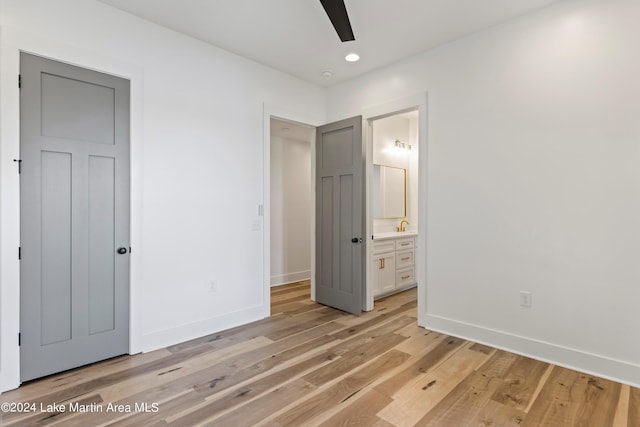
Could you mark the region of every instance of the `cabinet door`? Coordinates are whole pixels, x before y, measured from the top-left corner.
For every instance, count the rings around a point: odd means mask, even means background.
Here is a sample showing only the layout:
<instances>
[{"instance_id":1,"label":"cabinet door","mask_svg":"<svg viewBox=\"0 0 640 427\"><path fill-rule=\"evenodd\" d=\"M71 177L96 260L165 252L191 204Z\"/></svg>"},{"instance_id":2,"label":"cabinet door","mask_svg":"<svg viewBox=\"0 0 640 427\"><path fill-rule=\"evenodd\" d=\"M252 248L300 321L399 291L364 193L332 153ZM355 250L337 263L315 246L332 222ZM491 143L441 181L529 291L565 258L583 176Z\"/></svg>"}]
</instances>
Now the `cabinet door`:
<instances>
[{"instance_id":1,"label":"cabinet door","mask_svg":"<svg viewBox=\"0 0 640 427\"><path fill-rule=\"evenodd\" d=\"M376 255L373 259L373 289L374 295L378 295L395 290L395 253L384 254Z\"/></svg>"}]
</instances>

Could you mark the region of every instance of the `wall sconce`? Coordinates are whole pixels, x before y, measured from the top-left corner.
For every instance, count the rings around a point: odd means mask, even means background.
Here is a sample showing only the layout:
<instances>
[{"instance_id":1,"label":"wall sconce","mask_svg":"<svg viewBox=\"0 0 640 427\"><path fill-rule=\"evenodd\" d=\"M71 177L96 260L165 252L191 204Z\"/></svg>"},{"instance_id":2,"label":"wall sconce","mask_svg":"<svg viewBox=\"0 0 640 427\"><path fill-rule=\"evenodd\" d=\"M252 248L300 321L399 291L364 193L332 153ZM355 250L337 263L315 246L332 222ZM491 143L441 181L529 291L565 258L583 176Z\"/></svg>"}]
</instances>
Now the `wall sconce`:
<instances>
[{"instance_id":1,"label":"wall sconce","mask_svg":"<svg viewBox=\"0 0 640 427\"><path fill-rule=\"evenodd\" d=\"M408 150L411 150L411 146L410 144L406 144L400 141L401 140L396 140L395 143L396 150L397 149L410 151Z\"/></svg>"}]
</instances>

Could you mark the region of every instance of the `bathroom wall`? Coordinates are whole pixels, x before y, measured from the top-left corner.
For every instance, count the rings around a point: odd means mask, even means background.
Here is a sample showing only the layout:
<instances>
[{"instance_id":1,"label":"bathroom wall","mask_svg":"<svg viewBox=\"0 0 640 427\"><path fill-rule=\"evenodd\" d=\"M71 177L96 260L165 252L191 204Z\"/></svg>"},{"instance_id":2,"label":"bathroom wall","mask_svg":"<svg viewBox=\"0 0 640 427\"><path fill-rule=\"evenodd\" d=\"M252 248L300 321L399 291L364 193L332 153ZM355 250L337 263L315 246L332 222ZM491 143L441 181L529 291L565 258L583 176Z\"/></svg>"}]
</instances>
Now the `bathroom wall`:
<instances>
[{"instance_id":1,"label":"bathroom wall","mask_svg":"<svg viewBox=\"0 0 640 427\"><path fill-rule=\"evenodd\" d=\"M418 197L417 188L418 156L417 123L417 113L410 113L391 116L373 121L372 159L374 164L396 167L406 169L406 218L409 222L408 230L417 230L418 219L417 214L417 201ZM384 219L373 218L373 234L396 231L402 218ZM394 145L397 139L407 146L411 145L411 150L400 150Z\"/></svg>"}]
</instances>

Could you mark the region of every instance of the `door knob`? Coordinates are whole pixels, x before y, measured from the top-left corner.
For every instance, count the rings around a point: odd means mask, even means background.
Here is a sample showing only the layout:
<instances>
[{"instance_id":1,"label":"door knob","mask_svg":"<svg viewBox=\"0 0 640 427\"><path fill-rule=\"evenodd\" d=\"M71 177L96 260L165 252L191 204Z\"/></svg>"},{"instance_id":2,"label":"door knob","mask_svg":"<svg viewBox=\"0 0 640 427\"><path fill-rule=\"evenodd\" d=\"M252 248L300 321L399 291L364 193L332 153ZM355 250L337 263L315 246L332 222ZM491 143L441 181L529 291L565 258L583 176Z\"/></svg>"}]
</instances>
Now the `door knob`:
<instances>
[{"instance_id":1,"label":"door knob","mask_svg":"<svg viewBox=\"0 0 640 427\"><path fill-rule=\"evenodd\" d=\"M355 237L351 239L352 243L362 243L364 239Z\"/></svg>"},{"instance_id":2,"label":"door knob","mask_svg":"<svg viewBox=\"0 0 640 427\"><path fill-rule=\"evenodd\" d=\"M127 253L127 249L125 247L121 247L117 249L117 253L123 255L121 254L125 254Z\"/></svg>"}]
</instances>

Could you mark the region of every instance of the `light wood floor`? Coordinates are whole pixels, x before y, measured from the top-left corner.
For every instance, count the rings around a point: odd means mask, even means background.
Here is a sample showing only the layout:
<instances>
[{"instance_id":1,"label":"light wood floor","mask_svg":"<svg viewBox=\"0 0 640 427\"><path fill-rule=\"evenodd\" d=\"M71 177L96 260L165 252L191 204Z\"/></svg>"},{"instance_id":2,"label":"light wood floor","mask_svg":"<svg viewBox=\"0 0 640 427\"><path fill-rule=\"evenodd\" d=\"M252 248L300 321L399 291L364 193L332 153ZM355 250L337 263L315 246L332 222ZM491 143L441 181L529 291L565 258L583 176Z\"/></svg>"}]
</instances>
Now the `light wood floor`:
<instances>
[{"instance_id":1,"label":"light wood floor","mask_svg":"<svg viewBox=\"0 0 640 427\"><path fill-rule=\"evenodd\" d=\"M308 282L272 289L272 318L150 353L118 358L35 381L0 396L2 402L36 402L38 411L24 414L0 413L0 425L123 426L255 426L446 426L541 426L640 427L640 390L620 384L416 327L416 291L412 290L376 302L375 310L356 317L310 302ZM146 403L148 412L139 412Z\"/></svg>"}]
</instances>

